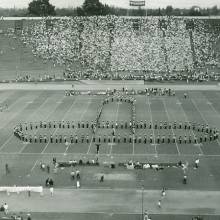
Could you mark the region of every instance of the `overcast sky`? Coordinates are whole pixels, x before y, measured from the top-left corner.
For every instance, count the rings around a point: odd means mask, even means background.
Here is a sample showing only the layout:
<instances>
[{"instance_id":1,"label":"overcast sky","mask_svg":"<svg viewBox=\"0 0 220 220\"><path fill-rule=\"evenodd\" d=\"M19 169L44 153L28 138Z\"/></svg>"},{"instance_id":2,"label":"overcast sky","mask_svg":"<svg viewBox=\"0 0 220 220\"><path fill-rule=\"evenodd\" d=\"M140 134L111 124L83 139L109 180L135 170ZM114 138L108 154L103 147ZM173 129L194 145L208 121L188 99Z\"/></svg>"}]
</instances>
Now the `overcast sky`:
<instances>
[{"instance_id":1,"label":"overcast sky","mask_svg":"<svg viewBox=\"0 0 220 220\"><path fill-rule=\"evenodd\" d=\"M173 7L188 8L195 5L202 7L211 7L215 5L217 5L220 9L220 0L146 0L147 6L147 7L152 8L165 7L168 5L172 5ZM14 8L12 7L22 8L27 7L28 3L32 0L0 0L0 7L7 8ZM50 0L51 3L57 7L72 7L81 6L84 1L85 0ZM128 7L129 5L129 0L100 0L100 1L109 5L112 5L122 7Z\"/></svg>"}]
</instances>

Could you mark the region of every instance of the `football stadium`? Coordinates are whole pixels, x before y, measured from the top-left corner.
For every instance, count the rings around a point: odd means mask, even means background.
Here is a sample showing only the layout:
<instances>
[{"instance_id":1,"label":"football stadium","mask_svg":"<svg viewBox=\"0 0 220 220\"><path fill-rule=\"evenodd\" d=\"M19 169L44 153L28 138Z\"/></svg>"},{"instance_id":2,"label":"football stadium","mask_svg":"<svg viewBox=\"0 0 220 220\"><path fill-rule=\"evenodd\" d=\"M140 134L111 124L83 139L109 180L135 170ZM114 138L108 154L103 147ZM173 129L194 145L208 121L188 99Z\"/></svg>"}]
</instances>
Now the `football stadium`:
<instances>
[{"instance_id":1,"label":"football stadium","mask_svg":"<svg viewBox=\"0 0 220 220\"><path fill-rule=\"evenodd\" d=\"M211 220L220 219L220 143L219 137L220 119L220 17L174 17L170 16L122 17L111 16L71 17L12 18L2 17L0 21L0 187L0 219L37 219L82 220L86 219L97 220L186 220L190 219Z\"/></svg>"}]
</instances>

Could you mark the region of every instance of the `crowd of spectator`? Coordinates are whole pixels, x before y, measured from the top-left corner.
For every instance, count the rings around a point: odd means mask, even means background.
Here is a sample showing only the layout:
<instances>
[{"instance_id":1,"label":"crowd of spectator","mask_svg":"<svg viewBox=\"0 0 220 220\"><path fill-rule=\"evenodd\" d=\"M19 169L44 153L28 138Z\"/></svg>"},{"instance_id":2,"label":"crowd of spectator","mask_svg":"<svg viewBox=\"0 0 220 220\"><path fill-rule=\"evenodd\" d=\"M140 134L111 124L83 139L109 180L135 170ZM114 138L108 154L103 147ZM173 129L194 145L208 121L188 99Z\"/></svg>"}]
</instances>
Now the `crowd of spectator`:
<instances>
[{"instance_id":1,"label":"crowd of spectator","mask_svg":"<svg viewBox=\"0 0 220 220\"><path fill-rule=\"evenodd\" d=\"M155 79L167 80L174 79L180 80L186 77L186 80L203 80L209 78L210 74L215 80L219 78L219 74L212 73L206 69L211 69L219 65L219 53L214 48L215 44L219 41L220 35L213 29L207 28L207 21L203 20L195 19L188 23L186 18L163 17L165 18L151 17L134 19L123 17L110 16L104 17L92 16L94 17L76 17L63 20L62 19L52 20L44 19L24 28L21 38L24 44L30 46L34 55L42 58L46 60L52 60L55 65L63 65L65 68L64 77L74 79L144 79L148 80Z\"/></svg>"}]
</instances>

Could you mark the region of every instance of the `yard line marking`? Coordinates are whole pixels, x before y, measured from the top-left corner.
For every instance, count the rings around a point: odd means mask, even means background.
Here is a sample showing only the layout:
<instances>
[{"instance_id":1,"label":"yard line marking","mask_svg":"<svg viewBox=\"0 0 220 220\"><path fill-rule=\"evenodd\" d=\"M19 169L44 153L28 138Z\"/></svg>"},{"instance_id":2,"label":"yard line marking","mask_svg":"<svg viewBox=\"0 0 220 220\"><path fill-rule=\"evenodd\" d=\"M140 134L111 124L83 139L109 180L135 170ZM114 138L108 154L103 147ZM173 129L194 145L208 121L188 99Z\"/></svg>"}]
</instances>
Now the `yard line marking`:
<instances>
[{"instance_id":1,"label":"yard line marking","mask_svg":"<svg viewBox=\"0 0 220 220\"><path fill-rule=\"evenodd\" d=\"M119 105L120 107L119 103L118 101L117 106L115 120L115 124L118 119ZM113 154L112 153L112 146L114 145L111 144L109 155ZM113 136L112 139L111 143L113 143Z\"/></svg>"},{"instance_id":2,"label":"yard line marking","mask_svg":"<svg viewBox=\"0 0 220 220\"><path fill-rule=\"evenodd\" d=\"M170 120L170 119L167 109L165 101L162 99L163 104L165 108L165 111L167 115L169 122ZM177 139L176 142L175 142L178 154L179 155L180 155L179 146L178 148ZM171 128L173 135L175 135L174 131L173 130L172 125Z\"/></svg>"},{"instance_id":3,"label":"yard line marking","mask_svg":"<svg viewBox=\"0 0 220 220\"><path fill-rule=\"evenodd\" d=\"M78 97L75 98L75 99L68 110L66 111L61 120L62 122L68 113L69 113L73 106L76 102L78 99ZM50 142L48 140L48 142L45 146L41 153L42 155L44 153L48 146ZM54 135L57 131L59 128L58 126L52 133L51 135ZM66 97L62 98L62 100L66 99L64 98ZM51 113L49 116L50 116L53 114ZM60 104L57 104L58 107Z\"/></svg>"},{"instance_id":4,"label":"yard line marking","mask_svg":"<svg viewBox=\"0 0 220 220\"><path fill-rule=\"evenodd\" d=\"M84 116L87 112L91 103L91 99L90 99L86 108L85 109L82 113L79 120L80 122L84 117ZM70 142L66 148L65 153L64 151L64 155L66 155L69 148L71 144ZM76 133L79 128L77 127L74 133L75 135ZM72 106L71 107L72 109Z\"/></svg>"},{"instance_id":5,"label":"yard line marking","mask_svg":"<svg viewBox=\"0 0 220 220\"><path fill-rule=\"evenodd\" d=\"M42 108L41 107L47 102L46 101L49 100L50 97L48 97L38 110ZM28 144L27 142L22 149L21 149L19 153L23 151ZM50 113L45 120L46 120L50 117L52 113ZM60 104L56 105L55 110L54 109L53 113L59 105ZM38 131L37 129L35 133L34 131L34 135L36 135ZM35 112L33 115L34 115L37 113ZM65 98L61 98L62 100Z\"/></svg>"},{"instance_id":6,"label":"yard line marking","mask_svg":"<svg viewBox=\"0 0 220 220\"><path fill-rule=\"evenodd\" d=\"M43 105L39 106L41 107L36 110L40 111L38 110L41 109L44 104L45 106L45 104L49 99L51 97L49 97L45 100L45 102L41 104ZM28 144L28 141L24 146L25 147L21 147L23 148L17 153L22 153L22 152ZM52 114L50 111L50 113L45 120L47 120L50 116ZM38 131L37 129L35 133L34 131L34 135L36 135ZM58 106L59 105L56 105L55 110L53 112L55 111ZM32 116L36 114L36 111L35 111ZM63 99L65 98L60 98Z\"/></svg>"},{"instance_id":7,"label":"yard line marking","mask_svg":"<svg viewBox=\"0 0 220 220\"><path fill-rule=\"evenodd\" d=\"M12 108L16 103L17 105L17 102L21 101L19 100L23 98L23 96L21 96L17 98L15 102L13 102L13 104L8 106L8 110ZM28 102L24 102L27 104L28 104ZM25 95L25 96L29 97L26 95Z\"/></svg>"},{"instance_id":8,"label":"yard line marking","mask_svg":"<svg viewBox=\"0 0 220 220\"><path fill-rule=\"evenodd\" d=\"M182 105L182 104L177 97L178 102L177 100L176 104L178 105Z\"/></svg>"},{"instance_id":9,"label":"yard line marking","mask_svg":"<svg viewBox=\"0 0 220 220\"><path fill-rule=\"evenodd\" d=\"M156 156L158 156L157 145L155 141L156 141L155 138L154 126L152 113L151 108L151 104L149 100L149 98L150 97L146 96L146 102L147 100L146 105L148 104L149 106L149 111L148 109L151 119L152 130L153 136L153 144L155 147L155 152Z\"/></svg>"},{"instance_id":10,"label":"yard line marking","mask_svg":"<svg viewBox=\"0 0 220 220\"><path fill-rule=\"evenodd\" d=\"M189 126L189 119L184 110L181 104L180 107L181 108L184 115L185 119L188 123ZM205 155L204 154L202 150L200 145L195 145L198 146L199 150L201 155ZM193 130L192 131L194 138L196 137L196 136ZM177 96L176 98L178 100L179 100Z\"/></svg>"},{"instance_id":11,"label":"yard line marking","mask_svg":"<svg viewBox=\"0 0 220 220\"><path fill-rule=\"evenodd\" d=\"M18 153L21 153L26 147L29 143L30 142L23 142L23 146Z\"/></svg>"},{"instance_id":12,"label":"yard line marking","mask_svg":"<svg viewBox=\"0 0 220 220\"><path fill-rule=\"evenodd\" d=\"M212 104L208 105L211 107L216 114L217 117L220 117L220 114L219 113Z\"/></svg>"},{"instance_id":13,"label":"yard line marking","mask_svg":"<svg viewBox=\"0 0 220 220\"><path fill-rule=\"evenodd\" d=\"M112 146L116 145L116 143L115 143L108 143L109 146L113 145Z\"/></svg>"},{"instance_id":14,"label":"yard line marking","mask_svg":"<svg viewBox=\"0 0 220 220\"><path fill-rule=\"evenodd\" d=\"M36 161L31 169L31 173L33 171L36 166L38 162L38 160L36 160Z\"/></svg>"},{"instance_id":15,"label":"yard line marking","mask_svg":"<svg viewBox=\"0 0 220 220\"><path fill-rule=\"evenodd\" d=\"M43 155L47 156L48 155L58 155L62 156L64 154L62 153L27 153L7 153L3 152L0 154L0 158L2 156L8 156L6 155L15 156L19 156L17 155L24 156L30 156ZM197 156L198 155L188 154L183 154L179 155L175 154L159 154L158 158L159 157L164 157L170 156L168 157L173 157L177 158L178 156L185 157L191 157L196 158ZM150 153L146 154L135 154L134 156L140 157L155 156L155 153ZM209 154L205 154L200 156L205 158L208 157L220 157L220 154L212 154L214 155ZM123 157L132 156L132 154L117 154L113 153L113 154L116 159L118 155L118 157ZM85 156L85 154L86 153L68 153L68 155L79 156ZM109 154L105 153L103 154L99 154L99 156L102 156L109 157ZM94 156L97 154L93 153L91 153L87 155L86 156Z\"/></svg>"},{"instance_id":16,"label":"yard line marking","mask_svg":"<svg viewBox=\"0 0 220 220\"><path fill-rule=\"evenodd\" d=\"M29 117L27 119L31 117L36 114L37 111L42 108L42 107L46 102L49 98L49 97L46 99L45 100L37 109L33 111L31 115L29 115ZM7 141L0 147L0 151L4 148L7 143L14 137L14 134L13 134L7 139L9 140L5 140ZM23 150L26 146L23 146L25 147L22 147Z\"/></svg>"},{"instance_id":17,"label":"yard line marking","mask_svg":"<svg viewBox=\"0 0 220 220\"><path fill-rule=\"evenodd\" d=\"M133 135L133 144L132 142L133 148L132 155L136 154L135 153L134 145L135 147L134 140L134 133Z\"/></svg>"},{"instance_id":18,"label":"yard line marking","mask_svg":"<svg viewBox=\"0 0 220 220\"><path fill-rule=\"evenodd\" d=\"M11 140L8 140L11 139L13 137L13 134L9 138L0 148L0 152L6 145ZM12 118L14 118L16 115L20 114L21 112L17 112L15 114L14 113ZM26 103L26 104L23 106L25 110L26 107L28 106L29 104ZM5 127L0 128L0 130ZM5 124L9 124L10 122ZM6 142L8 142L6 143Z\"/></svg>"},{"instance_id":19,"label":"yard line marking","mask_svg":"<svg viewBox=\"0 0 220 220\"><path fill-rule=\"evenodd\" d=\"M115 124L118 119L119 105L123 103L118 102L117 105L118 105L116 111ZM109 154L106 155L111 155L112 153L112 149L113 145L115 145L113 142L113 138L112 136L111 143L109 143L110 147L110 149ZM92 142L92 138L93 140L94 135L93 135L89 145L89 147L87 152L87 156L89 153L91 148Z\"/></svg>"},{"instance_id":20,"label":"yard line marking","mask_svg":"<svg viewBox=\"0 0 220 220\"><path fill-rule=\"evenodd\" d=\"M15 92L10 91L12 92L6 93L8 92L3 92L7 94L8 95L2 94L5 96L1 97L0 102L0 104L4 104L5 101L11 96L13 96L11 95Z\"/></svg>"},{"instance_id":21,"label":"yard line marking","mask_svg":"<svg viewBox=\"0 0 220 220\"><path fill-rule=\"evenodd\" d=\"M86 154L88 155L90 151L92 143L93 137L92 135L91 140Z\"/></svg>"},{"instance_id":22,"label":"yard line marking","mask_svg":"<svg viewBox=\"0 0 220 220\"><path fill-rule=\"evenodd\" d=\"M194 100L195 99L191 99L193 104L201 116L203 120L206 124L209 124L207 120L203 115L201 111L199 109L197 105ZM220 143L218 139L217 138L217 142L220 147Z\"/></svg>"},{"instance_id":23,"label":"yard line marking","mask_svg":"<svg viewBox=\"0 0 220 220\"><path fill-rule=\"evenodd\" d=\"M67 142L65 143L66 147L65 152L63 154L65 157L67 154L67 152L71 144L72 143Z\"/></svg>"},{"instance_id":24,"label":"yard line marking","mask_svg":"<svg viewBox=\"0 0 220 220\"><path fill-rule=\"evenodd\" d=\"M86 154L88 155L91 149L93 138L95 134L93 134L91 138L90 145L89 143L88 149ZM97 98L97 100L98 100L98 99Z\"/></svg>"},{"instance_id":25,"label":"yard line marking","mask_svg":"<svg viewBox=\"0 0 220 220\"><path fill-rule=\"evenodd\" d=\"M16 118L14 117L21 113L22 112L16 112L10 116L10 118L11 120L6 122L3 126L0 127L0 131L2 129L9 124L12 120L12 119ZM13 104L8 107L8 110L12 108L15 104L17 104L18 101L19 103L20 99L23 99L23 97L19 97ZM24 109L29 105L27 102L26 104L21 107L24 107Z\"/></svg>"}]
</instances>

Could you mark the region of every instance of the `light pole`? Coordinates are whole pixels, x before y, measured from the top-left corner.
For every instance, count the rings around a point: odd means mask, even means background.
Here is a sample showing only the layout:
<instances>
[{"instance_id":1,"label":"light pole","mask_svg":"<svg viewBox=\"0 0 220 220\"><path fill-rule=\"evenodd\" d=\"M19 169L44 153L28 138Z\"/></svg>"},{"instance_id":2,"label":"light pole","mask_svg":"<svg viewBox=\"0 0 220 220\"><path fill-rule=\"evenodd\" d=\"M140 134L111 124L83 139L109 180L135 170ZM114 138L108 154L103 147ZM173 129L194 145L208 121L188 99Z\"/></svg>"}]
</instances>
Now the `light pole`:
<instances>
[{"instance_id":1,"label":"light pole","mask_svg":"<svg viewBox=\"0 0 220 220\"><path fill-rule=\"evenodd\" d=\"M143 184L144 180L141 180L141 186L142 184L141 191L141 217L142 215L141 220L144 220L144 182Z\"/></svg>"}]
</instances>

